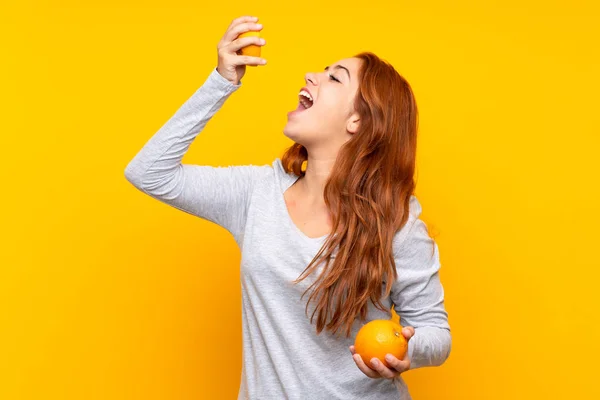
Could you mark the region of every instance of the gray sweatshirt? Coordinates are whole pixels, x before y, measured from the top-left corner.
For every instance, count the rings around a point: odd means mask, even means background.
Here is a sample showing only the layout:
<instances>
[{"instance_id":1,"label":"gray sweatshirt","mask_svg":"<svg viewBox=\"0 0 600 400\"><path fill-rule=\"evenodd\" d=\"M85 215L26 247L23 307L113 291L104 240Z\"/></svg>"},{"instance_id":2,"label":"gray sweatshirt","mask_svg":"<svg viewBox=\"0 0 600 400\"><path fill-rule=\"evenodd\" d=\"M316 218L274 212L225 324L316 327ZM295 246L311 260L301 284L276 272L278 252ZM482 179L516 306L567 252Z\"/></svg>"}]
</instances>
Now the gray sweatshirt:
<instances>
[{"instance_id":1,"label":"gray sweatshirt","mask_svg":"<svg viewBox=\"0 0 600 400\"><path fill-rule=\"evenodd\" d=\"M242 298L243 362L238 399L280 399L411 400L403 375L395 380L369 378L360 371L353 360L349 348L362 324L374 319L390 319L391 311L381 312L370 303L367 321L355 320L350 338L341 338L324 331L318 335L309 317L314 309L314 302L305 314L307 294L301 302L300 297L321 270L296 285L290 283L299 276L321 247L327 237L312 238L305 235L292 221L282 195L299 177L284 171L280 159L276 158L271 165L216 167L181 163L182 159L195 138L224 103L242 84L234 85L219 74L214 68L203 84L147 142L125 168L125 178L142 192L173 207L219 225L231 233L241 251L240 273ZM405 226L395 234L393 247L398 275L390 296L381 300L388 310L393 306L400 317L401 326L414 326L415 334L409 341L408 357L411 361L411 369L441 365L449 356L451 345L450 327L444 305L444 293L439 274L440 265L438 246L428 234L425 223L420 219L421 205L413 195L410 202L410 216Z\"/></svg>"}]
</instances>

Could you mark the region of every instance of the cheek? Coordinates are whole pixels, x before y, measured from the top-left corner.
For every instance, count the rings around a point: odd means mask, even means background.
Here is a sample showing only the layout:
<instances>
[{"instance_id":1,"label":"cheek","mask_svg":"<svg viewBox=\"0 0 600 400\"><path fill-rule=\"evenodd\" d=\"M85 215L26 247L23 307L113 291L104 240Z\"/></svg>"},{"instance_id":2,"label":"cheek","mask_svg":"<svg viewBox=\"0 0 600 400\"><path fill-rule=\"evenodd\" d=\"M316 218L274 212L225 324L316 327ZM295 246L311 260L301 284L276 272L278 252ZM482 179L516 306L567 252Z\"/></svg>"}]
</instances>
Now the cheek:
<instances>
[{"instance_id":1,"label":"cheek","mask_svg":"<svg viewBox=\"0 0 600 400\"><path fill-rule=\"evenodd\" d=\"M331 118L334 118L344 114L347 106L345 103L336 98L320 98L318 104L317 108L322 115L327 115Z\"/></svg>"}]
</instances>

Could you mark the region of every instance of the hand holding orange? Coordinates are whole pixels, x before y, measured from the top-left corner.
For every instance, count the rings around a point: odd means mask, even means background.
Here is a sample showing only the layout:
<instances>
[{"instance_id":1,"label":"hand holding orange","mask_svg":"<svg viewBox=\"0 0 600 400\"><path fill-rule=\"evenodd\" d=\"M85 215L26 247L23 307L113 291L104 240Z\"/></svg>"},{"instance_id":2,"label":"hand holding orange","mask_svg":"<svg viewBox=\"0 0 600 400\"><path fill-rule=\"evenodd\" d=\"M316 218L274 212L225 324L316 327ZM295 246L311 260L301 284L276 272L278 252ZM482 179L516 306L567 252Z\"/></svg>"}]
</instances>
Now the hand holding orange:
<instances>
[{"instance_id":1,"label":"hand holding orange","mask_svg":"<svg viewBox=\"0 0 600 400\"><path fill-rule=\"evenodd\" d=\"M414 328L410 327L404 327L392 320L373 320L362 326L356 336L354 346L350 346L350 350L353 354L354 360L363 373L372 378L380 378L382 377L391 379L397 376L398 372L402 373L410 367L410 360L405 359L408 352L408 341L414 334ZM388 361L386 355L392 355L391 361ZM372 364L372 359L376 359L377 365Z\"/></svg>"},{"instance_id":2,"label":"hand holding orange","mask_svg":"<svg viewBox=\"0 0 600 400\"><path fill-rule=\"evenodd\" d=\"M246 55L256 57L261 57L261 48L259 45L251 44L240 49L239 52L240 55ZM262 32L258 31L249 31L241 33L237 38L237 39L254 36L260 38Z\"/></svg>"},{"instance_id":3,"label":"hand holding orange","mask_svg":"<svg viewBox=\"0 0 600 400\"><path fill-rule=\"evenodd\" d=\"M260 46L265 44L264 39L258 37L263 26L257 23L258 18L251 16L243 16L233 20L217 45L217 55L218 57L216 71L223 77L234 85L239 85L246 71L246 66L266 65L266 60L258 56L251 55L251 53L260 55Z\"/></svg>"}]
</instances>

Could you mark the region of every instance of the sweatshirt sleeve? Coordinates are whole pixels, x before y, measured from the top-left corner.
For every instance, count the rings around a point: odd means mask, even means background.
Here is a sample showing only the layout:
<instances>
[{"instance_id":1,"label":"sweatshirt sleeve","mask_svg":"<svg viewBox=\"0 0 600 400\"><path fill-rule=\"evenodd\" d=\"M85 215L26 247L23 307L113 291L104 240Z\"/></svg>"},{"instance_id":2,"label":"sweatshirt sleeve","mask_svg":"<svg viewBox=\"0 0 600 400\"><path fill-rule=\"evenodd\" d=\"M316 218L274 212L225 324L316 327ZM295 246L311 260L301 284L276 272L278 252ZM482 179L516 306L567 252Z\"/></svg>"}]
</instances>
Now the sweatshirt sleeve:
<instances>
[{"instance_id":1,"label":"sweatshirt sleeve","mask_svg":"<svg viewBox=\"0 0 600 400\"><path fill-rule=\"evenodd\" d=\"M402 229L397 241L394 245L394 252L398 278L392 286L391 297L396 312L400 318L400 325L405 326L412 326L415 330L415 334L409 341L408 356L411 361L410 369L414 369L427 366L441 366L449 356L451 348L451 335L447 312L444 306L444 290L440 280L439 272L440 268L439 249L434 240L428 235L428 231L424 222L418 218L420 214L420 206L417 202L417 214L408 219L406 229Z\"/></svg>"},{"instance_id":2,"label":"sweatshirt sleeve","mask_svg":"<svg viewBox=\"0 0 600 400\"><path fill-rule=\"evenodd\" d=\"M194 139L203 129L212 116L220 109L228 97L240 87L241 83L234 85L219 74L215 67L203 84L147 142L128 164L125 169L125 178L142 192L171 206L196 216L218 224L232 233L238 243L244 228L250 195L255 185L272 167L247 165L243 166L217 167L198 165L182 164L181 161Z\"/></svg>"}]
</instances>

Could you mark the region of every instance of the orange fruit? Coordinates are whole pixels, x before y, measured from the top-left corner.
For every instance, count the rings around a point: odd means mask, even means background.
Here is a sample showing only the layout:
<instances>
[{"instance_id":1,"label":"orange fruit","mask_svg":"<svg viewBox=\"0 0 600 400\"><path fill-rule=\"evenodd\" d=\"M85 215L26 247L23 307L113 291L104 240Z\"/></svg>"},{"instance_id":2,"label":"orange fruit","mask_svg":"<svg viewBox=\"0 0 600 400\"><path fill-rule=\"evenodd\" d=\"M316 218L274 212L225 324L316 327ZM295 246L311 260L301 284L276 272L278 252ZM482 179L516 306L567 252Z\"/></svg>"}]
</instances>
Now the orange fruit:
<instances>
[{"instance_id":1,"label":"orange fruit","mask_svg":"<svg viewBox=\"0 0 600 400\"><path fill-rule=\"evenodd\" d=\"M247 46L240 49L239 54L244 55L258 57L260 57L261 53L261 46L256 45L252 44ZM238 37L238 38L242 38L250 36L255 36L260 37L260 31L249 31L241 33Z\"/></svg>"},{"instance_id":2,"label":"orange fruit","mask_svg":"<svg viewBox=\"0 0 600 400\"><path fill-rule=\"evenodd\" d=\"M355 352L359 354L366 365L373 369L371 362L371 358L378 358L386 367L390 368L389 364L386 362L385 357L388 353L393 355L399 359L404 359L405 355L408 350L408 342L402 334L402 326L392 320L382 320L380 319L371 321L361 327L356 336L354 345L355 347Z\"/></svg>"}]
</instances>

